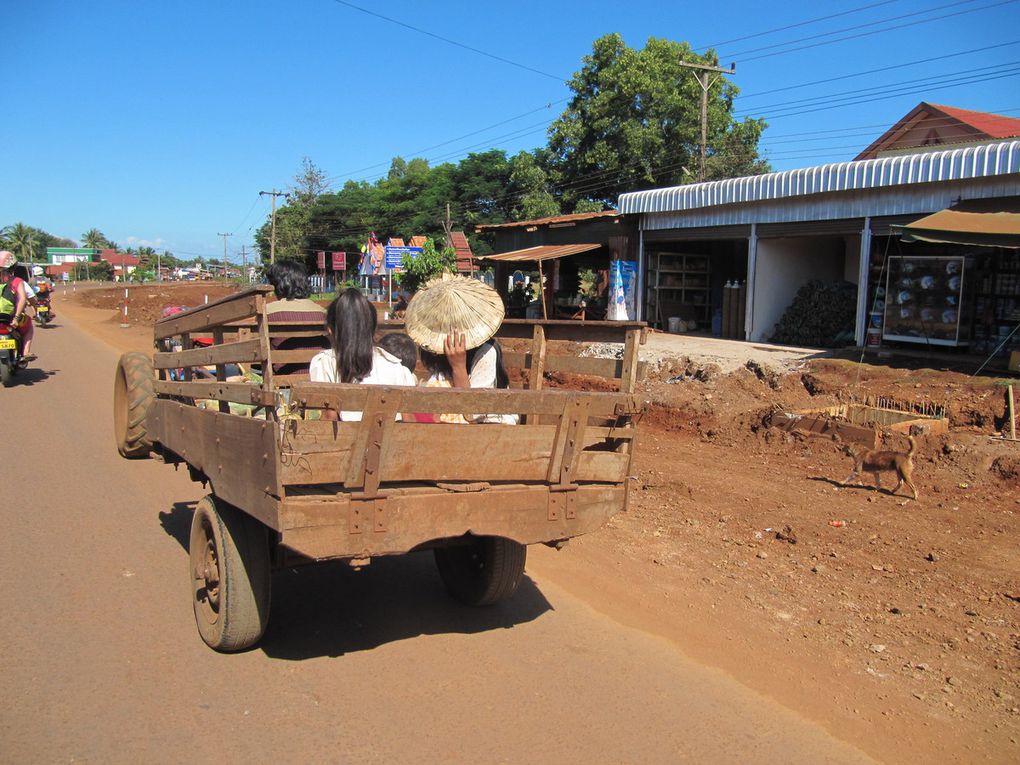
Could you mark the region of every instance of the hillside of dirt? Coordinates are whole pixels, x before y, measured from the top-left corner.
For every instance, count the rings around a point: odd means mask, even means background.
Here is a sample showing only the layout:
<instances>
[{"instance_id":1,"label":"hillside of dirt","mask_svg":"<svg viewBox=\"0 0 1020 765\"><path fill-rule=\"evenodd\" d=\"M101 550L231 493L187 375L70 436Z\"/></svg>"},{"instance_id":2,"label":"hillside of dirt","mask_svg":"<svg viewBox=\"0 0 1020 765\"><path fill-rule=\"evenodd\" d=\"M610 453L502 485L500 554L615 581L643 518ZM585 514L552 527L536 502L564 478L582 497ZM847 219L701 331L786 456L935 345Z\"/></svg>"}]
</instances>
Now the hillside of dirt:
<instances>
[{"instance_id":1,"label":"hillside of dirt","mask_svg":"<svg viewBox=\"0 0 1020 765\"><path fill-rule=\"evenodd\" d=\"M1020 752L1020 443L1000 438L1008 430L1005 381L924 367L862 364L840 359L818 359L775 370L754 362L728 375L694 357L679 357L655 369L640 389L652 404L642 423L629 512L615 517L603 531L572 542L571 553L591 562L590 573L574 582L600 608L679 642L684 649L791 705L864 738L875 737L894 760L909 761L919 743L975 761L1015 761ZM905 487L893 495L895 476L886 472L878 490L870 473L844 485L853 463L840 442L827 437L807 437L768 427L769 413L817 409L868 396L909 404L945 407L948 433L918 435L913 477L919 496L915 502ZM213 289L199 284L184 290L132 292L129 317L155 317L165 304L196 304ZM599 390L605 382L554 374L548 385ZM108 308L109 295L87 292L76 297L85 305ZM907 437L890 433L883 448L907 451ZM578 352L566 344L550 343L550 353Z\"/></svg>"}]
</instances>

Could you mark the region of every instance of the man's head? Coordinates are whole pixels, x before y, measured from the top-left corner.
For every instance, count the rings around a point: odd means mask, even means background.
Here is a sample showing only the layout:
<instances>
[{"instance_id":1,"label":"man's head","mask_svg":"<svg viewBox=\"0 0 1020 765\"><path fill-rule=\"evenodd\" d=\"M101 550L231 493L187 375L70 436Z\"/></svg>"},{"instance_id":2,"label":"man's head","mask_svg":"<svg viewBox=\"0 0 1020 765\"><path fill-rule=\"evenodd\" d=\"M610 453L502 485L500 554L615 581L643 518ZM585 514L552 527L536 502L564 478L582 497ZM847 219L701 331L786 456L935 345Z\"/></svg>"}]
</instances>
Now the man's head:
<instances>
[{"instance_id":1,"label":"man's head","mask_svg":"<svg viewBox=\"0 0 1020 765\"><path fill-rule=\"evenodd\" d=\"M306 270L301 263L291 260L281 260L270 267L267 273L267 279L273 288L278 299L296 299L307 298L311 293Z\"/></svg>"}]
</instances>

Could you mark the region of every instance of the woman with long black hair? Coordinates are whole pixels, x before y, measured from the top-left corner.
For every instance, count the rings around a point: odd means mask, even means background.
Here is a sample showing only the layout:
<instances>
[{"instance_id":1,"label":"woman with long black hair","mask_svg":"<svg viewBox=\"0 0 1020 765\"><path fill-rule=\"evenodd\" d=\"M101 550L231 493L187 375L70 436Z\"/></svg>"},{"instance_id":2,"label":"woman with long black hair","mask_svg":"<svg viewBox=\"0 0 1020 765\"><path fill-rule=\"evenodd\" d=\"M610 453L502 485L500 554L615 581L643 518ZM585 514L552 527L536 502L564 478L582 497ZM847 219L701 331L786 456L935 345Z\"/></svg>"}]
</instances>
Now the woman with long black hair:
<instances>
[{"instance_id":1,"label":"woman with long black hair","mask_svg":"<svg viewBox=\"0 0 1020 765\"><path fill-rule=\"evenodd\" d=\"M338 295L327 308L326 325L331 347L314 356L309 367L310 381L317 382L413 386L417 384L415 377L395 356L376 346L374 342L377 320L375 309L358 289L349 288ZM361 412L342 411L339 418L345 421L361 420ZM323 412L323 419L336 419L336 413Z\"/></svg>"}]
</instances>

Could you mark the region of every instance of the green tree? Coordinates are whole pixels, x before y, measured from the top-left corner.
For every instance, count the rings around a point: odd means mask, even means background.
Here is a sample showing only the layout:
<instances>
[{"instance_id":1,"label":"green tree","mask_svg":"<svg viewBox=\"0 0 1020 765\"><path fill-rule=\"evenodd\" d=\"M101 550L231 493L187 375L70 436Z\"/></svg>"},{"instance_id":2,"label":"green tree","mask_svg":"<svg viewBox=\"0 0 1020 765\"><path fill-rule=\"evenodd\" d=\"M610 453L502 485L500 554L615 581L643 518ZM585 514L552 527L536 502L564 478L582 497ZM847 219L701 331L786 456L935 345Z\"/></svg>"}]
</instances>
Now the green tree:
<instances>
[{"instance_id":1,"label":"green tree","mask_svg":"<svg viewBox=\"0 0 1020 765\"><path fill-rule=\"evenodd\" d=\"M327 188L327 177L324 171L317 167L309 157L303 157L301 169L294 179L295 183L294 201L299 205L309 207L314 204L316 200Z\"/></svg>"},{"instance_id":2,"label":"green tree","mask_svg":"<svg viewBox=\"0 0 1020 765\"><path fill-rule=\"evenodd\" d=\"M405 254L402 260L403 271L400 275L399 283L401 288L413 292L430 279L440 275L445 271L454 271L456 264L456 253L452 247L446 247L438 251L432 238L427 238L420 254L413 256Z\"/></svg>"},{"instance_id":3,"label":"green tree","mask_svg":"<svg viewBox=\"0 0 1020 765\"><path fill-rule=\"evenodd\" d=\"M615 32L595 40L592 52L568 84L575 94L563 113L550 127L549 134L557 185L562 189L564 209L576 208L578 198L613 202L621 192L690 182L697 177L700 149L700 108L701 88L690 69L680 66L680 61L718 66L714 50L698 56L687 44L651 37L640 51L629 48ZM758 171L764 166L757 153L757 139L765 125L761 120L734 121L731 102L739 90L722 76L711 79L708 98L708 154L713 156L733 149L732 134L742 148L741 161L720 160L712 164L716 172L743 174L745 170Z\"/></svg>"},{"instance_id":4,"label":"green tree","mask_svg":"<svg viewBox=\"0 0 1020 765\"><path fill-rule=\"evenodd\" d=\"M19 261L30 262L37 260L37 249L39 244L36 229L26 225L21 221L5 228L3 232L6 247L17 256Z\"/></svg>"},{"instance_id":5,"label":"green tree","mask_svg":"<svg viewBox=\"0 0 1020 765\"><path fill-rule=\"evenodd\" d=\"M86 248L90 248L99 250L104 249L111 249L116 248L114 244L102 234L103 233L94 227L83 233L81 238L82 246Z\"/></svg>"},{"instance_id":6,"label":"green tree","mask_svg":"<svg viewBox=\"0 0 1020 765\"><path fill-rule=\"evenodd\" d=\"M559 204L549 189L549 179L546 170L540 165L538 157L533 153L521 151L510 160L509 188L514 198L510 212L512 220L528 220L558 215L561 211Z\"/></svg>"}]
</instances>

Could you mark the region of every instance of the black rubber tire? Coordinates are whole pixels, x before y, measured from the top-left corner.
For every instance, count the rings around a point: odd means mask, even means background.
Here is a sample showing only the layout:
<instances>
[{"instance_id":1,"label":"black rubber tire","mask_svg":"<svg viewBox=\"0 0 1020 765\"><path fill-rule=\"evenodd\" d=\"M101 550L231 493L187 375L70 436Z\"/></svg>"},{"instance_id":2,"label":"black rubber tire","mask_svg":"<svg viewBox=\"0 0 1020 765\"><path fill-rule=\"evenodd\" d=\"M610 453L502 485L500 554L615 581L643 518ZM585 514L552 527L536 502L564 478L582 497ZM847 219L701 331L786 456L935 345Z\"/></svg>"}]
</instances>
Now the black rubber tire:
<instances>
[{"instance_id":1,"label":"black rubber tire","mask_svg":"<svg viewBox=\"0 0 1020 765\"><path fill-rule=\"evenodd\" d=\"M473 606L491 605L513 596L519 586L524 574L527 552L526 546L506 538L487 536L472 539L469 543L436 548L434 554L439 573L446 587L452 596L463 603Z\"/></svg>"},{"instance_id":2,"label":"black rubber tire","mask_svg":"<svg viewBox=\"0 0 1020 765\"><path fill-rule=\"evenodd\" d=\"M148 456L152 446L147 433L147 416L152 404L155 400L153 367L150 357L143 353L131 352L120 356L114 384L114 431L119 453L126 458L140 458Z\"/></svg>"},{"instance_id":3,"label":"black rubber tire","mask_svg":"<svg viewBox=\"0 0 1020 765\"><path fill-rule=\"evenodd\" d=\"M12 366L6 363L0 363L0 383L4 387L12 387L14 380L14 370Z\"/></svg>"},{"instance_id":4,"label":"black rubber tire","mask_svg":"<svg viewBox=\"0 0 1020 765\"><path fill-rule=\"evenodd\" d=\"M192 520L189 553L194 612L199 633L206 644L219 652L236 652L255 646L264 633L269 619L271 584L271 561L266 527L252 516L208 494L198 504Z\"/></svg>"}]
</instances>

